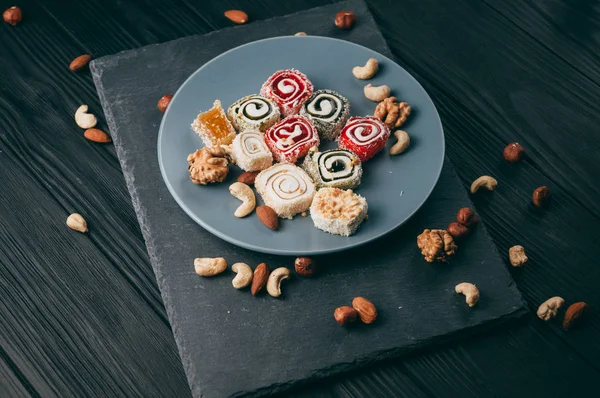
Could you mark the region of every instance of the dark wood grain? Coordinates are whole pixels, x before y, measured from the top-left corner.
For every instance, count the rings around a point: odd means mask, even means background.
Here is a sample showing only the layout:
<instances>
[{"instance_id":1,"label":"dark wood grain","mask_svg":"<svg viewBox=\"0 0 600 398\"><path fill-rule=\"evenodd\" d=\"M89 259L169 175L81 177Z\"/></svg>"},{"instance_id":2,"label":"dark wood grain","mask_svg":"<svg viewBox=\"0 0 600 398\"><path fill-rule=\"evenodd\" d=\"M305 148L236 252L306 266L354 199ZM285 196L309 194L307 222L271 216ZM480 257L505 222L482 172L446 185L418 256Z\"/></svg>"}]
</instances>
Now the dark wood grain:
<instances>
[{"instance_id":1,"label":"dark wood grain","mask_svg":"<svg viewBox=\"0 0 600 398\"><path fill-rule=\"evenodd\" d=\"M592 396L600 370L598 296L600 277L595 256L595 230L599 223L595 177L599 174L598 97L598 9L594 1L530 1L515 7L513 2L373 0L368 3L397 59L424 85L438 106L446 132L448 153L465 185L484 172L496 176L501 183L495 193L475 197L476 207L502 254L515 243L524 244L531 259L525 268L511 271L532 310L549 296L560 294L569 302L584 300L591 304L588 316L580 328L564 334L557 321L546 325L536 319L471 340L382 365L373 370L331 379L328 384L297 392L302 396ZM244 8L252 19L263 19L322 4L318 1L195 2L189 1L99 1L71 2L19 0L25 21L16 28L0 23L0 286L1 396L125 396L187 396L189 392L114 149L85 142L71 115L81 102L100 109L89 72L71 74L67 64L84 51L99 56L196 33L204 33L231 25L221 14L228 8ZM520 165L506 165L500 157L504 144L518 139L531 155ZM555 194L550 208L541 212L529 205L531 190L546 183ZM89 238L64 228L66 215L76 209L90 221Z\"/></svg>"}]
</instances>

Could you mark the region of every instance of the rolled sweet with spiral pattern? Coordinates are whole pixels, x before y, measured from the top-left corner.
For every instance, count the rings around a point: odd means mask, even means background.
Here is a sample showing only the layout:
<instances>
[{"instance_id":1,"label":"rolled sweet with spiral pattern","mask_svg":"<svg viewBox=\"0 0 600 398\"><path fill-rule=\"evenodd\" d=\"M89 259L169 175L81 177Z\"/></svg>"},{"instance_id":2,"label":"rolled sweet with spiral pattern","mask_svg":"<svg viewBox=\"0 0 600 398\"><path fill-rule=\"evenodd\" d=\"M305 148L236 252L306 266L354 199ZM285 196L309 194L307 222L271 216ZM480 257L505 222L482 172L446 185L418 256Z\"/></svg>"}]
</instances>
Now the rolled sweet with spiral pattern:
<instances>
[{"instance_id":1,"label":"rolled sweet with spiral pattern","mask_svg":"<svg viewBox=\"0 0 600 398\"><path fill-rule=\"evenodd\" d=\"M361 162L357 155L348 150L338 149L331 149L323 152L319 152L313 147L302 164L302 168L306 171L313 180L318 188L325 187L332 187L344 189L352 189L356 187L360 184L362 175L362 169Z\"/></svg>"},{"instance_id":2,"label":"rolled sweet with spiral pattern","mask_svg":"<svg viewBox=\"0 0 600 398\"><path fill-rule=\"evenodd\" d=\"M257 94L253 94L242 98L234 103L228 108L227 115L230 120L238 132L255 131L259 131L263 133L270 127L279 121L280 117L280 111L278 105L272 100L266 97Z\"/></svg>"},{"instance_id":3,"label":"rolled sweet with spiral pattern","mask_svg":"<svg viewBox=\"0 0 600 398\"><path fill-rule=\"evenodd\" d=\"M313 94L313 85L304 74L294 69L288 70L281 70L274 73L263 85L261 89L260 94L273 100L278 104L281 114L285 117L297 114L306 100Z\"/></svg>"},{"instance_id":4,"label":"rolled sweet with spiral pattern","mask_svg":"<svg viewBox=\"0 0 600 398\"><path fill-rule=\"evenodd\" d=\"M271 166L273 162L272 154L264 140L264 135L258 131L256 132L244 132L237 135L232 144L232 156L236 164L245 171L256 171L263 170Z\"/></svg>"},{"instance_id":5,"label":"rolled sweet with spiral pattern","mask_svg":"<svg viewBox=\"0 0 600 398\"><path fill-rule=\"evenodd\" d=\"M298 159L304 157L313 146L318 146L320 142L317 131L310 121L305 117L297 115L292 115L282 120L266 131L265 136L265 141L277 162L283 162L296 163Z\"/></svg>"},{"instance_id":6,"label":"rolled sweet with spiral pattern","mask_svg":"<svg viewBox=\"0 0 600 398\"><path fill-rule=\"evenodd\" d=\"M311 204L316 190L313 182L304 170L292 164L286 163L280 163L260 172L255 179L255 187L265 203L275 211L280 218L290 218L299 213L308 210Z\"/></svg>"},{"instance_id":7,"label":"rolled sweet with spiral pattern","mask_svg":"<svg viewBox=\"0 0 600 398\"><path fill-rule=\"evenodd\" d=\"M366 117L354 117L350 118L342 130L338 140L338 148L350 150L358 156L363 163L371 158L385 147L386 142L390 135L390 130L385 124L375 117L368 116Z\"/></svg>"},{"instance_id":8,"label":"rolled sweet with spiral pattern","mask_svg":"<svg viewBox=\"0 0 600 398\"><path fill-rule=\"evenodd\" d=\"M335 140L349 117L350 113L350 104L347 98L332 90L317 90L304 104L299 114L306 117L313 123L317 130L321 139L330 140Z\"/></svg>"}]
</instances>

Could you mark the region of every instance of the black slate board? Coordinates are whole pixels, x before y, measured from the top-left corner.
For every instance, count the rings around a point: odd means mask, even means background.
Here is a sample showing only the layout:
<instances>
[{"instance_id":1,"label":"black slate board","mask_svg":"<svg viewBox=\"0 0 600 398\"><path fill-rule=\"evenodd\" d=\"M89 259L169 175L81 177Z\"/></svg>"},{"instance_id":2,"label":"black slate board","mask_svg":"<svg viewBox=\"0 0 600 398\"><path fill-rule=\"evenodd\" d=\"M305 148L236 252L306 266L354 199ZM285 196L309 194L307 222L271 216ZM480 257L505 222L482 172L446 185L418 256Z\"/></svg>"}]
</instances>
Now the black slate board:
<instances>
[{"instance_id":1,"label":"black slate board","mask_svg":"<svg viewBox=\"0 0 600 398\"><path fill-rule=\"evenodd\" d=\"M404 226L381 240L357 250L316 258L325 270L313 280L295 278L284 286L284 297L278 300L265 296L253 297L246 291L236 291L231 286L231 272L208 280L194 275L192 262L195 257L225 257L230 264L241 260L253 265L266 261L271 267L292 266L293 258L270 256L241 249L214 237L190 220L170 196L161 178L156 156L156 142L161 115L156 108L157 99L166 93L173 92L198 67L226 50L254 40L304 31L310 34L336 37L367 46L388 56L390 52L363 1L348 1L283 17L133 50L95 60L91 65L92 72L144 237L189 382L194 396L258 395L285 389L296 383L322 377L395 356L521 315L526 311L522 299L484 228L481 224L448 265L426 264L416 247L416 236L425 228L444 228L453 218L457 209L471 204L450 163L446 162L439 183L423 208ZM379 317L376 324L345 329L336 324L332 316L334 307L348 304L357 295L368 297L378 306ZM483 294L474 310L466 307L464 297L454 294L454 285L466 280L478 285ZM339 9L352 9L358 16L354 30L342 31L333 27L332 18Z\"/></svg>"}]
</instances>

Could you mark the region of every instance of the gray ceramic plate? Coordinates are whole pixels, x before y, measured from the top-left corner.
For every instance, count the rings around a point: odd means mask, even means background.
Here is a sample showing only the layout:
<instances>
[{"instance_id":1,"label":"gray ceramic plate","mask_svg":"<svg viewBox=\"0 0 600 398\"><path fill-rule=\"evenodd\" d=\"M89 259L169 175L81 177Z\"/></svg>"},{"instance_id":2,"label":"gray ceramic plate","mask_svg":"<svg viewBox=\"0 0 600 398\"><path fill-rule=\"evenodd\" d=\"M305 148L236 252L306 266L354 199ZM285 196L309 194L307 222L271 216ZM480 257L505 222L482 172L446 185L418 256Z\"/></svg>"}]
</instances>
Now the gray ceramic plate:
<instances>
[{"instance_id":1,"label":"gray ceramic plate","mask_svg":"<svg viewBox=\"0 0 600 398\"><path fill-rule=\"evenodd\" d=\"M174 96L160 126L158 141L158 157L162 175L169 190L182 209L194 220L213 234L238 246L266 253L290 255L309 255L340 251L366 243L384 235L401 225L417 211L433 190L441 171L444 154L444 138L441 124L436 108L423 88L409 73L388 58L372 50L346 41L315 36L269 38L232 49L205 64L187 79ZM232 215L240 202L229 194L228 187L242 171L233 165L225 183L202 186L193 184L189 178L186 159L188 154L203 146L201 139L192 132L190 125L198 113L212 107L214 99L221 99L224 109L241 97L259 92L262 84L274 71L291 68L299 70L306 74L317 89L332 89L350 99L352 116L373 114L376 104L366 99L363 93L363 86L370 81L373 85L388 84L392 89L392 94L412 105L413 113L403 127L411 136L411 145L404 154L392 157L388 151L395 140L391 137L385 150L364 164L362 183L355 191L366 197L369 207L369 219L363 223L355 235L348 237L330 235L315 228L310 217L297 216L292 220L282 220L279 231L272 231L263 226L254 213L241 220ZM351 72L353 66L362 65L372 56L380 61L380 70L374 78L368 82L355 79ZM335 143L321 144L321 149L335 147Z\"/></svg>"}]
</instances>

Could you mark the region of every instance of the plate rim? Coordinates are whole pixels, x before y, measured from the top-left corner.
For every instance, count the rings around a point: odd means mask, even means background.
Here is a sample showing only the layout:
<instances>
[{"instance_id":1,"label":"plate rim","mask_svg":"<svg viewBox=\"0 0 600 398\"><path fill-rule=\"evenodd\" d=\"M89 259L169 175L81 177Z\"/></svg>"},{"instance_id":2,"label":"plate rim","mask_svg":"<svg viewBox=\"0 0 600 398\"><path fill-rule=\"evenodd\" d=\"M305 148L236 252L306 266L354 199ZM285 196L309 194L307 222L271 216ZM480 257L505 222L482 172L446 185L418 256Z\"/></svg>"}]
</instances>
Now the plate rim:
<instances>
[{"instance_id":1,"label":"plate rim","mask_svg":"<svg viewBox=\"0 0 600 398\"><path fill-rule=\"evenodd\" d=\"M207 66L232 52L244 47L258 43L285 39L302 40L314 38L335 42L341 42L376 53L382 58L400 67L417 86L421 88L433 105L433 107L442 136L441 148L442 154L437 170L437 175L434 182L422 202L404 220L394 227L362 241L342 247L338 247L323 249L297 251L265 248L241 241L226 234L222 233L203 221L192 211L187 206L177 194L166 176L160 143L163 136L165 121L171 107L168 107L161 120L157 141L157 156L162 179L172 197L183 211L196 223L216 237L242 248L262 253L287 256L310 255L321 255L341 252L365 245L393 232L410 220L422 207L429 198L439 181L444 163L446 146L443 125L437 108L430 95L414 76L394 60L374 50L356 43L341 39L315 35L297 37L288 35L284 35L257 40L234 47L218 55L202 65L191 74L178 88L171 101L175 100L183 87Z\"/></svg>"}]
</instances>

